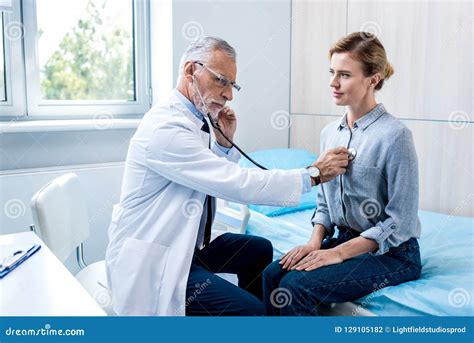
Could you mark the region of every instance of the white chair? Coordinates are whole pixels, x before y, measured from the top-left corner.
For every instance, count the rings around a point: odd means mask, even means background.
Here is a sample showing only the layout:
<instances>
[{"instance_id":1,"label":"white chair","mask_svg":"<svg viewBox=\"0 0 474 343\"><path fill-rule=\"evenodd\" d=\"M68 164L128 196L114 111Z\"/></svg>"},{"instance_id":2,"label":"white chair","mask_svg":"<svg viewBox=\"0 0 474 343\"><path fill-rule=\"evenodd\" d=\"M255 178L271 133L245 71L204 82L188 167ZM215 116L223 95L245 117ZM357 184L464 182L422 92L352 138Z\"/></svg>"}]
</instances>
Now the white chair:
<instances>
[{"instance_id":1,"label":"white chair","mask_svg":"<svg viewBox=\"0 0 474 343\"><path fill-rule=\"evenodd\" d=\"M33 196L31 204L34 221L33 230L63 263L75 249L78 264L81 269L75 277L107 314L113 315L112 302L112 296L108 288L104 260L87 265L84 261L83 254L83 243L90 235L89 219L86 200L77 175L73 173L68 173L51 181L42 188Z\"/></svg>"}]
</instances>

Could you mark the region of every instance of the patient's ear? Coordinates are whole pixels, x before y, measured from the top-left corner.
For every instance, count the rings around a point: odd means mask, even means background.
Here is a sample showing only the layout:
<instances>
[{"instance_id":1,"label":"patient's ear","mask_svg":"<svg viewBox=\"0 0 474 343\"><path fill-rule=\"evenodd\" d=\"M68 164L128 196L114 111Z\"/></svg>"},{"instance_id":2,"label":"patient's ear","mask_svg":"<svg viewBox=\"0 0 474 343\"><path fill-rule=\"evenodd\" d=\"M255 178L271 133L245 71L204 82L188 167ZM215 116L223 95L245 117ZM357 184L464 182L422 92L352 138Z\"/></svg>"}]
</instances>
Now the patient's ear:
<instances>
[{"instance_id":1,"label":"patient's ear","mask_svg":"<svg viewBox=\"0 0 474 343\"><path fill-rule=\"evenodd\" d=\"M371 88L375 88L380 81L381 79L381 74L379 73L374 74L371 78L370 82L370 86Z\"/></svg>"}]
</instances>

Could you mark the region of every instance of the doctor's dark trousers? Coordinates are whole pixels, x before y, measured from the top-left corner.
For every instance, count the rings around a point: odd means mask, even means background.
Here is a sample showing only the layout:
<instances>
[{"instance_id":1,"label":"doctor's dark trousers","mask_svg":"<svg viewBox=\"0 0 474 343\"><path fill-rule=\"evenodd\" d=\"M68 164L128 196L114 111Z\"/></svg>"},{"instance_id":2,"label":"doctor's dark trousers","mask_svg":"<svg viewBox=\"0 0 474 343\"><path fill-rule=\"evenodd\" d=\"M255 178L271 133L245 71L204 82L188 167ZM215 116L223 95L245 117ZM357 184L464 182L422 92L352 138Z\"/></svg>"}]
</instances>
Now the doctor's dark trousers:
<instances>
[{"instance_id":1,"label":"doctor's dark trousers","mask_svg":"<svg viewBox=\"0 0 474 343\"><path fill-rule=\"evenodd\" d=\"M266 266L272 262L273 252L272 244L264 238L248 235L227 233L217 237L201 250L196 249L194 254L187 285L185 306L187 316L252 316L265 314L265 309L262 300L262 273ZM238 278L238 286L220 277L214 273L227 273L236 274Z\"/></svg>"}]
</instances>

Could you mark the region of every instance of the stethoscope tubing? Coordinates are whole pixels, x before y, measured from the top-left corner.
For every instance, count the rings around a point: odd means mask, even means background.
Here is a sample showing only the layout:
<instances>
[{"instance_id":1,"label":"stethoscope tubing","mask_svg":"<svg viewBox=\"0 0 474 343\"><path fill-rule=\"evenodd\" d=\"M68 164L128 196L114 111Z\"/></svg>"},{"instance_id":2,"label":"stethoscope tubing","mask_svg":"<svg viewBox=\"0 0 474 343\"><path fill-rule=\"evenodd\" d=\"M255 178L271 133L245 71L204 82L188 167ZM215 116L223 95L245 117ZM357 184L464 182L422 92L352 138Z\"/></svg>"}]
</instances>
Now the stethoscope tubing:
<instances>
[{"instance_id":1,"label":"stethoscope tubing","mask_svg":"<svg viewBox=\"0 0 474 343\"><path fill-rule=\"evenodd\" d=\"M255 161L249 156L240 148L230 139L224 134L218 124L213 121L210 115L210 113L207 114L207 115L210 122L213 128L214 128L234 147L246 158L251 162L258 167L263 170L269 170Z\"/></svg>"}]
</instances>

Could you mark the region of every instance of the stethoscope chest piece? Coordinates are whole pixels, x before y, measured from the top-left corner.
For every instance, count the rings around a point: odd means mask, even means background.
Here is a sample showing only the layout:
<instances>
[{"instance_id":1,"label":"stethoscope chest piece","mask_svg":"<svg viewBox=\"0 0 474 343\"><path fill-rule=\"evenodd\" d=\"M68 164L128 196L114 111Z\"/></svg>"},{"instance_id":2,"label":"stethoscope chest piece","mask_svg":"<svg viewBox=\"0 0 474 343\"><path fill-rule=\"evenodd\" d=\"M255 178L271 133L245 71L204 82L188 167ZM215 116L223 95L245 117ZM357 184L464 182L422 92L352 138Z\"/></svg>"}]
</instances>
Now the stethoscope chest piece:
<instances>
[{"instance_id":1,"label":"stethoscope chest piece","mask_svg":"<svg viewBox=\"0 0 474 343\"><path fill-rule=\"evenodd\" d=\"M349 154L349 160L352 160L350 161L354 160L357 154L357 150L353 148L349 148L348 150Z\"/></svg>"}]
</instances>

